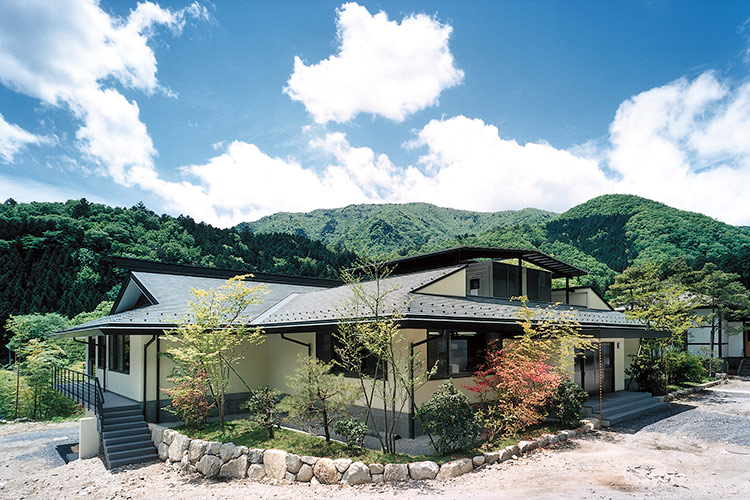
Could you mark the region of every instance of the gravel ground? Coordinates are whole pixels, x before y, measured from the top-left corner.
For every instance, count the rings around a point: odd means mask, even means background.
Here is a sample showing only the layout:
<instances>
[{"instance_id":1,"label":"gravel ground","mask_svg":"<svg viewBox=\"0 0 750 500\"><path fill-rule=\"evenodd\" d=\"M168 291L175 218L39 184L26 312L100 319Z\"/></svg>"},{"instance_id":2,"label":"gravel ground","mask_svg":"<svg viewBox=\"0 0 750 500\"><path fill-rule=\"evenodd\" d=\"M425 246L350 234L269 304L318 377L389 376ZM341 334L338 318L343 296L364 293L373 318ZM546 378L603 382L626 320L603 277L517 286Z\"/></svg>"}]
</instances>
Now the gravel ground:
<instances>
[{"instance_id":1,"label":"gravel ground","mask_svg":"<svg viewBox=\"0 0 750 500\"><path fill-rule=\"evenodd\" d=\"M616 499L649 497L687 499L718 498L747 498L746 488L750 482L750 445L740 431L750 429L750 381L733 381L697 395L681 399L659 420L653 415L640 418L612 430L596 432L545 450L540 450L519 459L488 467L446 482L414 482L401 485L328 486L248 481L213 481L180 472L161 463L106 472L100 459L79 460L61 466L49 455L55 449L48 439L75 437L75 427L67 424L42 428L20 424L0 429L0 480L0 498L19 500L24 498L53 499L79 498L85 495L97 499L149 499L153 498L188 499L282 499L286 498L375 500L397 498L462 499L539 498L599 498ZM727 423L743 426L736 430L726 428Z\"/></svg>"}]
</instances>

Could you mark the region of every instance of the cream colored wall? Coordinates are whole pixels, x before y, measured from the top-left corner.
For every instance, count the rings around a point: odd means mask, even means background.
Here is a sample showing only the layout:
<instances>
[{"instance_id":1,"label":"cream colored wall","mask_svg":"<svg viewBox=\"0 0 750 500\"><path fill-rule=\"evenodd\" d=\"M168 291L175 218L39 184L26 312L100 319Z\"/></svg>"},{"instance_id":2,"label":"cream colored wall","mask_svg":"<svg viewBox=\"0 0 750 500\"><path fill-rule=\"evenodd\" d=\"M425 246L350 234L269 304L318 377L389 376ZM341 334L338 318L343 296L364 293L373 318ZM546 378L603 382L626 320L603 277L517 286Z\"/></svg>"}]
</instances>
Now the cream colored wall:
<instances>
[{"instance_id":1,"label":"cream colored wall","mask_svg":"<svg viewBox=\"0 0 750 500\"><path fill-rule=\"evenodd\" d=\"M568 295L569 299L568 304L602 310L611 310L609 306L592 290L587 288L581 289L571 290ZM564 289L562 290L559 289L552 292L552 301L557 302L566 303L566 294Z\"/></svg>"},{"instance_id":2,"label":"cream colored wall","mask_svg":"<svg viewBox=\"0 0 750 500\"><path fill-rule=\"evenodd\" d=\"M130 335L130 374L125 374L108 370L106 376L106 391L111 391L134 400L139 401L143 400L142 390L143 368L143 345L151 336L135 335ZM109 343L112 337L107 337L107 354L110 349Z\"/></svg>"},{"instance_id":3,"label":"cream colored wall","mask_svg":"<svg viewBox=\"0 0 750 500\"><path fill-rule=\"evenodd\" d=\"M244 342L242 348L245 352L244 360L232 364L239 376L233 372L230 373L230 388L227 394L249 392L242 380L252 388L264 386L268 383L267 372L267 341L254 345ZM152 401L156 399L156 391L154 380L156 373L156 341L148 347L147 362L147 400ZM168 358L161 356L159 371L160 378L159 385L160 389L172 387L172 383L167 380L171 375L175 364ZM160 352L164 353L168 351L172 342L163 336L159 340ZM167 395L162 392L159 397L163 399L168 399ZM146 341L150 340L150 335Z\"/></svg>"},{"instance_id":4,"label":"cream colored wall","mask_svg":"<svg viewBox=\"0 0 750 500\"><path fill-rule=\"evenodd\" d=\"M625 364L625 346L623 338L606 339L614 342L614 355L615 387L615 391L621 391L625 389L625 376L624 372Z\"/></svg>"},{"instance_id":5,"label":"cream colored wall","mask_svg":"<svg viewBox=\"0 0 750 500\"><path fill-rule=\"evenodd\" d=\"M420 289L417 293L440 295L457 296L464 297L467 295L466 284L466 269L462 269L450 275Z\"/></svg>"},{"instance_id":6,"label":"cream colored wall","mask_svg":"<svg viewBox=\"0 0 750 500\"><path fill-rule=\"evenodd\" d=\"M289 386L286 377L293 374L298 364L298 355L307 356L307 348L287 340L282 339L280 335L276 334L267 334L265 343L266 355L266 383L272 388L287 393L293 393L295 389ZM295 333L285 335L289 338L312 345L312 352L315 356L315 333ZM249 357L246 361L250 361Z\"/></svg>"},{"instance_id":7,"label":"cream colored wall","mask_svg":"<svg viewBox=\"0 0 750 500\"><path fill-rule=\"evenodd\" d=\"M593 290L587 290L588 303L588 307L593 309L606 310L612 310Z\"/></svg>"}]
</instances>

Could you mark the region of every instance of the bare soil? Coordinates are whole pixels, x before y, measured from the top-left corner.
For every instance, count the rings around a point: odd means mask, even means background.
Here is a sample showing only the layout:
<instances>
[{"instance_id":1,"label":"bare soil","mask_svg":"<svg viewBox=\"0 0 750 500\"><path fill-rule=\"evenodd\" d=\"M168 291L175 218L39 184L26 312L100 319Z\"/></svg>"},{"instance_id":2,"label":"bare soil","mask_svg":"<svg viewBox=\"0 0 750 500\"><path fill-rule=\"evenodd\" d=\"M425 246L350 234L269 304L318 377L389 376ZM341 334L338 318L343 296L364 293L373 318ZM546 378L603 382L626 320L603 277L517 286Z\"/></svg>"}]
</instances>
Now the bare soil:
<instances>
[{"instance_id":1,"label":"bare soil","mask_svg":"<svg viewBox=\"0 0 750 500\"><path fill-rule=\"evenodd\" d=\"M549 498L666 498L689 499L716 498L747 498L750 484L750 447L740 436L750 434L750 381L736 380L681 400L666 413L644 417L612 430L595 432L549 449L537 451L517 460L483 468L470 474L445 482L423 481L398 485L330 486L249 481L245 480L216 481L181 472L162 463L128 467L108 472L99 458L74 461L64 466L51 443L75 443L77 432L76 424L19 424L0 427L0 499L59 499L87 497L97 499L283 499L287 498L368 500L400 498L451 499ZM741 429L722 429L722 425L742 425Z\"/></svg>"}]
</instances>

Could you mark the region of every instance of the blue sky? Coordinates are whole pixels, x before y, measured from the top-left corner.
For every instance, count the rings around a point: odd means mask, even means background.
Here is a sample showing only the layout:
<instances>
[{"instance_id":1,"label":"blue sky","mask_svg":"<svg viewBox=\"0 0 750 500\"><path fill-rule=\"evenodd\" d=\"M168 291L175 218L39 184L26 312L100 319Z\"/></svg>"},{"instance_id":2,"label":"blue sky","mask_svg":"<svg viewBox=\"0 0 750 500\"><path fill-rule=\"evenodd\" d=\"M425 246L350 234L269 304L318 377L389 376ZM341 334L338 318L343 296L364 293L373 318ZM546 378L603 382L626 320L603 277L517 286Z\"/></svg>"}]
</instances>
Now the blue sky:
<instances>
[{"instance_id":1,"label":"blue sky","mask_svg":"<svg viewBox=\"0 0 750 500\"><path fill-rule=\"evenodd\" d=\"M0 199L49 201L81 198L129 207L140 201L159 213L184 214L224 227L279 211L303 211L362 203L423 201L449 207L488 211L534 207L560 211L604 193L633 193L736 224L750 224L750 9L748 2L292 2L164 2L11 0L0 3Z\"/></svg>"}]
</instances>

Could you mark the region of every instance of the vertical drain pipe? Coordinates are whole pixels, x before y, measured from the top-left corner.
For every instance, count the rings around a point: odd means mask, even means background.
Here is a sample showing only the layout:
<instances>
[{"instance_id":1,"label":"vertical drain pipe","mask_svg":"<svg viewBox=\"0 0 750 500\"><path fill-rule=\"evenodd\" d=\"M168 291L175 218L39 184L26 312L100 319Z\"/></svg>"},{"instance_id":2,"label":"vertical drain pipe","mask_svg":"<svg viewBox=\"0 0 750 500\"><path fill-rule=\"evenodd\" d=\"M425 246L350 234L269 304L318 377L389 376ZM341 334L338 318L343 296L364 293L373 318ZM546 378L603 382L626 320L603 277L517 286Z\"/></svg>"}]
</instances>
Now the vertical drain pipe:
<instances>
[{"instance_id":1,"label":"vertical drain pipe","mask_svg":"<svg viewBox=\"0 0 750 500\"><path fill-rule=\"evenodd\" d=\"M144 345L143 352L143 380L142 384L143 388L143 413L144 419L146 419L147 409L147 350L150 345L157 339L157 335L153 335L151 339Z\"/></svg>"},{"instance_id":2,"label":"vertical drain pipe","mask_svg":"<svg viewBox=\"0 0 750 500\"><path fill-rule=\"evenodd\" d=\"M160 423L160 390L159 386L160 372L160 337L158 333L156 336L156 372L155 377L156 399L156 415L155 419L156 423Z\"/></svg>"}]
</instances>

